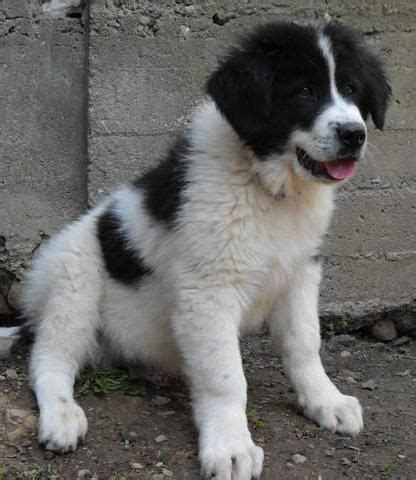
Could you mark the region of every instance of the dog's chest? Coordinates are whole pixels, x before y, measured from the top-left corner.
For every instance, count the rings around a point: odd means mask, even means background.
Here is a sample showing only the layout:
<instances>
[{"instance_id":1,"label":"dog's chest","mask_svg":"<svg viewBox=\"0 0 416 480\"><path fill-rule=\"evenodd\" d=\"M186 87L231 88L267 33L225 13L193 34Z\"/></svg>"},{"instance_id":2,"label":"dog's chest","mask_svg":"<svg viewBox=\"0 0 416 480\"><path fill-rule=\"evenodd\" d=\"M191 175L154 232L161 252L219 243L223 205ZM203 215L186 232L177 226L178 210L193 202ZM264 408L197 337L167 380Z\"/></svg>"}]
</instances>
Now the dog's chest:
<instances>
[{"instance_id":1,"label":"dog's chest","mask_svg":"<svg viewBox=\"0 0 416 480\"><path fill-rule=\"evenodd\" d=\"M301 192L294 197L286 198L276 198L269 196L263 196L249 201L237 203L224 222L228 225L225 229L224 241L230 245L225 249L236 264L246 265L249 270L257 271L262 270L266 273L277 266L285 270L291 269L293 264L300 260L316 254L322 241L322 238L328 227L332 210L332 200L324 196L320 198L303 198Z\"/></svg>"}]
</instances>

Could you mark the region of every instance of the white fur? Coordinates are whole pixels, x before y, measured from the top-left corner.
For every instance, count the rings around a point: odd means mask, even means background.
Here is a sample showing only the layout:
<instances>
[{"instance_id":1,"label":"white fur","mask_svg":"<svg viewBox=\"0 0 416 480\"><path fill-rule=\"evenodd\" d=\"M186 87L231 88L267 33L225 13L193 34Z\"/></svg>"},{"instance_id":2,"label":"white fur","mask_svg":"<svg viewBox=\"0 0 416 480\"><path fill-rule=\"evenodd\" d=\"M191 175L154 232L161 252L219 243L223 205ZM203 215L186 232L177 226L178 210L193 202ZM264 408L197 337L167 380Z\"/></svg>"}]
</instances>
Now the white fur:
<instances>
[{"instance_id":1,"label":"white fur","mask_svg":"<svg viewBox=\"0 0 416 480\"><path fill-rule=\"evenodd\" d=\"M76 375L86 363L98 363L102 357L124 358L129 362L141 362L170 371L183 370L190 382L195 418L200 433L200 458L203 474L215 474L219 480L248 480L261 474L264 452L252 442L246 419L246 385L238 343L239 335L262 330L266 321L306 415L327 429L355 435L362 427L361 407L356 399L342 395L325 374L319 355L318 292L321 268L311 259L317 252L328 227L333 207L333 186L298 176L294 152L283 155L278 168L270 162L259 162L240 140L212 102L207 101L195 114L190 126L191 141L199 147L190 157L184 203L175 228L170 230L151 218L144 207L141 191L126 185L110 197L107 201L64 230L43 250L26 282L24 304L36 330L36 340L31 358L30 373L40 410L39 438L50 449L71 450L85 434L87 426L85 415L73 399L73 386ZM97 215L111 202L123 220L123 232L131 247L152 266L154 273L146 278L140 287L127 287L109 278L104 267L95 231ZM103 333L104 343L97 344L97 330ZM340 112L340 99L334 100Z\"/></svg>"}]
</instances>

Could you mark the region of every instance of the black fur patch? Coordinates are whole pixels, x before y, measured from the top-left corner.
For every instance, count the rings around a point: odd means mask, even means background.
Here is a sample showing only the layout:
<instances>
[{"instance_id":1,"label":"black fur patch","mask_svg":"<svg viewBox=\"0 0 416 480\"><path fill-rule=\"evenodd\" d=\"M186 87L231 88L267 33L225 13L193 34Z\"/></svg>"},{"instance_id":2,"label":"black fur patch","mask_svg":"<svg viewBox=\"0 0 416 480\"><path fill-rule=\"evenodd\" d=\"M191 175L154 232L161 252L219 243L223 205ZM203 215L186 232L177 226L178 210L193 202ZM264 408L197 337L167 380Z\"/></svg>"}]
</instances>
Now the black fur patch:
<instances>
[{"instance_id":1,"label":"black fur patch","mask_svg":"<svg viewBox=\"0 0 416 480\"><path fill-rule=\"evenodd\" d=\"M189 142L183 135L175 143L162 163L135 181L134 184L137 188L141 188L144 193L145 207L155 219L163 223L170 228L174 227L175 220L180 209L183 198L182 192L186 184L186 172L187 164L186 157L190 148Z\"/></svg>"},{"instance_id":2,"label":"black fur patch","mask_svg":"<svg viewBox=\"0 0 416 480\"><path fill-rule=\"evenodd\" d=\"M260 157L273 153L281 153L285 151L287 141L295 128L309 129L319 113L330 100L330 83L328 65L318 45L318 36L316 28L287 23L270 23L260 27L242 41L239 47L231 50L214 74L209 78L206 88L208 94L212 97L223 114L243 141ZM306 99L301 96L305 87L313 87L314 95Z\"/></svg>"},{"instance_id":3,"label":"black fur patch","mask_svg":"<svg viewBox=\"0 0 416 480\"><path fill-rule=\"evenodd\" d=\"M146 265L128 245L126 240L120 230L120 219L109 209L99 216L97 224L97 233L104 259L106 268L112 278L124 284L128 285L135 284L141 281L143 277L152 273L152 269Z\"/></svg>"}]
</instances>

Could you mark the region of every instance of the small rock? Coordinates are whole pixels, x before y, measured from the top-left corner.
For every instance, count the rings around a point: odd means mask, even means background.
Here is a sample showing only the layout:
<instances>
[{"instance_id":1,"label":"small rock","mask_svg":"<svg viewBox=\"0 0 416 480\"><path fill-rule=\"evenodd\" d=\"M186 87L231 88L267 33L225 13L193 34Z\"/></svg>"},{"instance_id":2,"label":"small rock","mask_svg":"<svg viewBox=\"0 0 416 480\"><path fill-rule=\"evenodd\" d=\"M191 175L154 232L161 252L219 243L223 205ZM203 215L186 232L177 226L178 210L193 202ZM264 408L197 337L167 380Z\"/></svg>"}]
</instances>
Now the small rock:
<instances>
[{"instance_id":1,"label":"small rock","mask_svg":"<svg viewBox=\"0 0 416 480\"><path fill-rule=\"evenodd\" d=\"M184 11L185 15L190 16L194 16L196 14L196 10L195 6L191 5L184 7Z\"/></svg>"},{"instance_id":2,"label":"small rock","mask_svg":"<svg viewBox=\"0 0 416 480\"><path fill-rule=\"evenodd\" d=\"M131 441L137 440L139 436L137 432L133 431L129 431L127 435L127 439Z\"/></svg>"},{"instance_id":3,"label":"small rock","mask_svg":"<svg viewBox=\"0 0 416 480\"><path fill-rule=\"evenodd\" d=\"M334 336L334 341L335 341L340 344L346 346L353 344L357 341L356 340L353 336L346 334L342 334L335 337Z\"/></svg>"},{"instance_id":4,"label":"small rock","mask_svg":"<svg viewBox=\"0 0 416 480\"><path fill-rule=\"evenodd\" d=\"M18 377L17 371L14 369L7 369L5 373L7 378L13 380L17 379Z\"/></svg>"},{"instance_id":5,"label":"small rock","mask_svg":"<svg viewBox=\"0 0 416 480\"><path fill-rule=\"evenodd\" d=\"M161 406L165 405L171 401L171 399L167 397L160 396L156 396L153 401L156 405Z\"/></svg>"},{"instance_id":6,"label":"small rock","mask_svg":"<svg viewBox=\"0 0 416 480\"><path fill-rule=\"evenodd\" d=\"M371 379L367 381L363 383L362 383L361 387L362 389L373 390L377 387L376 383L374 379Z\"/></svg>"},{"instance_id":7,"label":"small rock","mask_svg":"<svg viewBox=\"0 0 416 480\"><path fill-rule=\"evenodd\" d=\"M14 341L14 339L10 337L0 337L0 360L6 359L10 357L11 353L11 351Z\"/></svg>"},{"instance_id":8,"label":"small rock","mask_svg":"<svg viewBox=\"0 0 416 480\"><path fill-rule=\"evenodd\" d=\"M370 327L370 335L375 339L379 341L383 341L384 342L393 340L397 338L397 331L395 325L391 320L384 319L379 320Z\"/></svg>"},{"instance_id":9,"label":"small rock","mask_svg":"<svg viewBox=\"0 0 416 480\"><path fill-rule=\"evenodd\" d=\"M340 357L344 359L349 358L352 356L351 352L347 351L348 350L344 350L340 353Z\"/></svg>"},{"instance_id":10,"label":"small rock","mask_svg":"<svg viewBox=\"0 0 416 480\"><path fill-rule=\"evenodd\" d=\"M153 474L152 476L152 480L164 480L164 478L163 474Z\"/></svg>"},{"instance_id":11,"label":"small rock","mask_svg":"<svg viewBox=\"0 0 416 480\"><path fill-rule=\"evenodd\" d=\"M167 410L169 411L157 412L158 417L159 416L160 416L164 417L173 415L177 412L173 410Z\"/></svg>"},{"instance_id":12,"label":"small rock","mask_svg":"<svg viewBox=\"0 0 416 480\"><path fill-rule=\"evenodd\" d=\"M347 466L351 466L352 464L351 460L346 457L343 457L341 460L342 465Z\"/></svg>"},{"instance_id":13,"label":"small rock","mask_svg":"<svg viewBox=\"0 0 416 480\"><path fill-rule=\"evenodd\" d=\"M403 454L399 454L397 455L399 459L405 459L406 457L407 456Z\"/></svg>"},{"instance_id":14,"label":"small rock","mask_svg":"<svg viewBox=\"0 0 416 480\"><path fill-rule=\"evenodd\" d=\"M148 26L151 22L151 19L148 17L143 15L139 17L138 20L139 23L144 26Z\"/></svg>"},{"instance_id":15,"label":"small rock","mask_svg":"<svg viewBox=\"0 0 416 480\"><path fill-rule=\"evenodd\" d=\"M0 382L2 382L6 380L6 377L4 375L0 375Z\"/></svg>"},{"instance_id":16,"label":"small rock","mask_svg":"<svg viewBox=\"0 0 416 480\"><path fill-rule=\"evenodd\" d=\"M31 415L31 411L30 410L18 409L7 409L6 412L5 420L6 426L14 426L23 424L26 419Z\"/></svg>"},{"instance_id":17,"label":"small rock","mask_svg":"<svg viewBox=\"0 0 416 480\"><path fill-rule=\"evenodd\" d=\"M166 441L167 439L168 438L164 435L159 435L155 438L155 442L157 443L161 443Z\"/></svg>"},{"instance_id":18,"label":"small rock","mask_svg":"<svg viewBox=\"0 0 416 480\"><path fill-rule=\"evenodd\" d=\"M170 470L166 468L162 468L162 472L164 476L169 477L173 477L173 472Z\"/></svg>"},{"instance_id":19,"label":"small rock","mask_svg":"<svg viewBox=\"0 0 416 480\"><path fill-rule=\"evenodd\" d=\"M7 300L7 301L9 305L13 310L17 311L19 307L21 295L22 293L22 285L20 281L15 280L12 284L8 293Z\"/></svg>"},{"instance_id":20,"label":"small rock","mask_svg":"<svg viewBox=\"0 0 416 480\"><path fill-rule=\"evenodd\" d=\"M410 370L408 369L403 371L397 372L395 374L396 376L403 377L408 376L410 374Z\"/></svg>"},{"instance_id":21,"label":"small rock","mask_svg":"<svg viewBox=\"0 0 416 480\"><path fill-rule=\"evenodd\" d=\"M348 384L356 384L357 382L353 377L349 376L347 377L345 378L347 379L345 379Z\"/></svg>"},{"instance_id":22,"label":"small rock","mask_svg":"<svg viewBox=\"0 0 416 480\"><path fill-rule=\"evenodd\" d=\"M401 346L405 344L410 342L412 340L409 337L405 336L403 336L394 341L393 344L395 346Z\"/></svg>"},{"instance_id":23,"label":"small rock","mask_svg":"<svg viewBox=\"0 0 416 480\"><path fill-rule=\"evenodd\" d=\"M93 476L90 470L86 469L82 469L78 471L77 475L77 479L80 480L90 480L92 477Z\"/></svg>"},{"instance_id":24,"label":"small rock","mask_svg":"<svg viewBox=\"0 0 416 480\"><path fill-rule=\"evenodd\" d=\"M303 464L307 459L304 455L300 454L297 453L292 456L292 461L296 464Z\"/></svg>"},{"instance_id":25,"label":"small rock","mask_svg":"<svg viewBox=\"0 0 416 480\"><path fill-rule=\"evenodd\" d=\"M143 464L134 462L130 464L133 470L141 470L145 467L144 466Z\"/></svg>"},{"instance_id":26,"label":"small rock","mask_svg":"<svg viewBox=\"0 0 416 480\"><path fill-rule=\"evenodd\" d=\"M186 40L189 36L191 31L190 27L183 25L180 26L179 36L182 40Z\"/></svg>"},{"instance_id":27,"label":"small rock","mask_svg":"<svg viewBox=\"0 0 416 480\"><path fill-rule=\"evenodd\" d=\"M25 419L23 424L25 428L29 430L33 430L36 428L37 424L37 417L34 415L30 415Z\"/></svg>"},{"instance_id":28,"label":"small rock","mask_svg":"<svg viewBox=\"0 0 416 480\"><path fill-rule=\"evenodd\" d=\"M44 459L49 460L53 459L55 456L54 452L47 450L48 451L44 451L43 455Z\"/></svg>"},{"instance_id":29,"label":"small rock","mask_svg":"<svg viewBox=\"0 0 416 480\"><path fill-rule=\"evenodd\" d=\"M12 443L16 443L17 442L22 438L23 438L26 432L24 427L25 426L21 425L20 426L11 431L7 432L6 436L8 441Z\"/></svg>"},{"instance_id":30,"label":"small rock","mask_svg":"<svg viewBox=\"0 0 416 480\"><path fill-rule=\"evenodd\" d=\"M32 441L30 439L26 439L21 443L22 447L27 448L31 446L32 445Z\"/></svg>"}]
</instances>

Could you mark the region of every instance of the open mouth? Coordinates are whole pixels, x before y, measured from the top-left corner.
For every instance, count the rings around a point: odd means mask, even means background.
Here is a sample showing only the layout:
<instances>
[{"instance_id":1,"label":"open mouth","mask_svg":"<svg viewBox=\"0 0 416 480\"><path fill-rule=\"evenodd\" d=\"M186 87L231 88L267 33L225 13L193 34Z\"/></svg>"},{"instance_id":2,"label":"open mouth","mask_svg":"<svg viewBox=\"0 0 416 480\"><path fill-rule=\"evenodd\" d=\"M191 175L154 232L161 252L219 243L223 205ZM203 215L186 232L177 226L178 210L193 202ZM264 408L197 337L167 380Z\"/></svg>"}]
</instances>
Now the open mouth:
<instances>
[{"instance_id":1,"label":"open mouth","mask_svg":"<svg viewBox=\"0 0 416 480\"><path fill-rule=\"evenodd\" d=\"M337 181L345 180L352 177L355 173L357 168L356 160L353 156L339 158L334 160L324 162L315 160L308 155L304 150L297 148L296 151L297 157L299 162L302 167L316 177Z\"/></svg>"}]
</instances>

